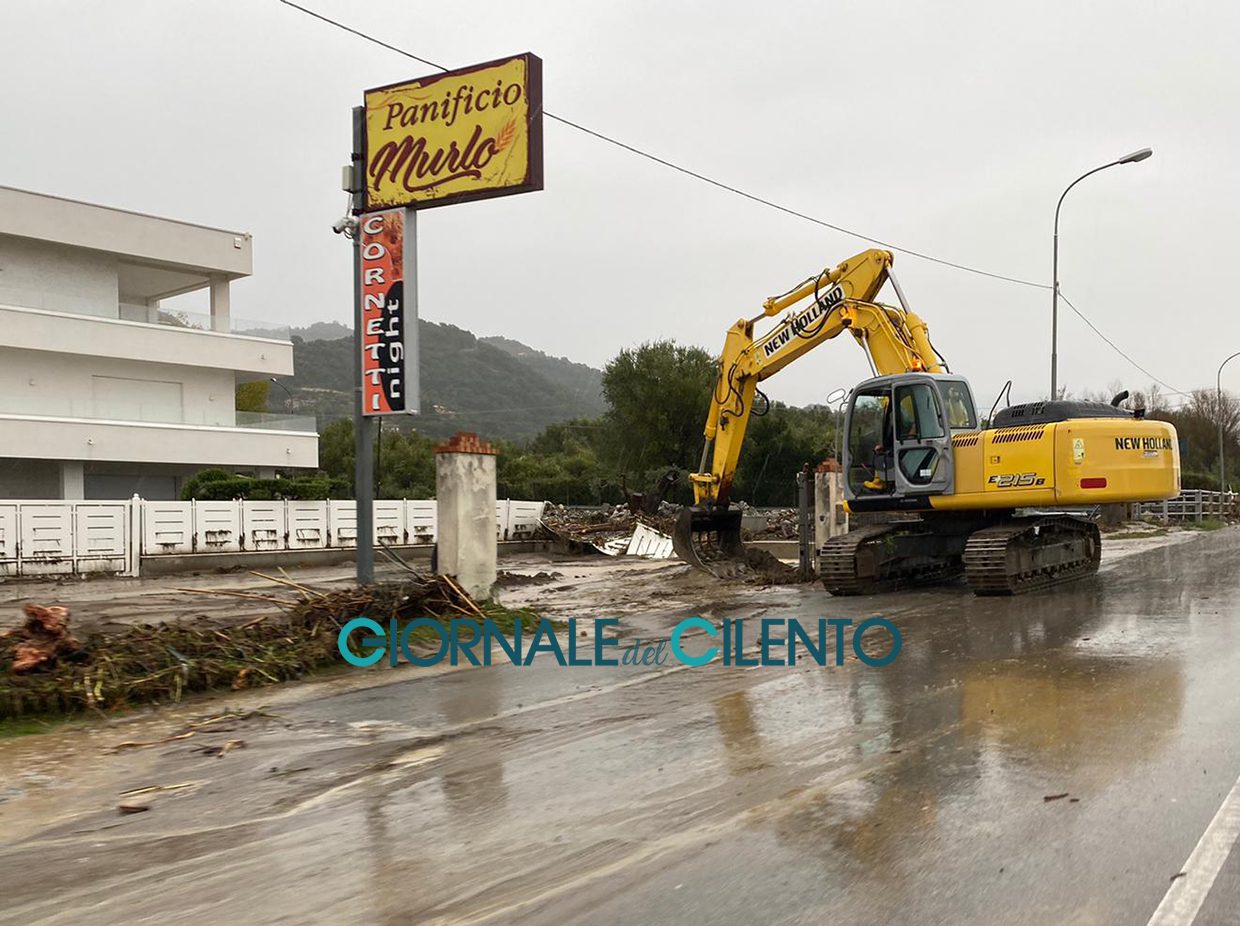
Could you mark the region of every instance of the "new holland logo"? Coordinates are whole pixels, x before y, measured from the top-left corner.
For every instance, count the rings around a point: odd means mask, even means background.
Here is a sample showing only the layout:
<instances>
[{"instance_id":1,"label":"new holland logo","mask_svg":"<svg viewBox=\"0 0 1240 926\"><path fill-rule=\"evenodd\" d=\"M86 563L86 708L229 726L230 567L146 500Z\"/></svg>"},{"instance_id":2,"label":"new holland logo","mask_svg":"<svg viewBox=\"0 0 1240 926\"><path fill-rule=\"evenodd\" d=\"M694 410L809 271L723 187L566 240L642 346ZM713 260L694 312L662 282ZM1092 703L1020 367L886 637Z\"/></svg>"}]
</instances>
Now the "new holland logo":
<instances>
[{"instance_id":1,"label":"new holland logo","mask_svg":"<svg viewBox=\"0 0 1240 926\"><path fill-rule=\"evenodd\" d=\"M1138 450L1145 451L1168 450L1172 449L1172 439L1164 437L1116 437L1115 442L1115 450Z\"/></svg>"},{"instance_id":2,"label":"new holland logo","mask_svg":"<svg viewBox=\"0 0 1240 926\"><path fill-rule=\"evenodd\" d=\"M771 358L795 338L804 332L844 301L844 294L840 284L833 284L830 289L820 295L814 303L802 312L786 321L769 335L762 346L763 358Z\"/></svg>"}]
</instances>

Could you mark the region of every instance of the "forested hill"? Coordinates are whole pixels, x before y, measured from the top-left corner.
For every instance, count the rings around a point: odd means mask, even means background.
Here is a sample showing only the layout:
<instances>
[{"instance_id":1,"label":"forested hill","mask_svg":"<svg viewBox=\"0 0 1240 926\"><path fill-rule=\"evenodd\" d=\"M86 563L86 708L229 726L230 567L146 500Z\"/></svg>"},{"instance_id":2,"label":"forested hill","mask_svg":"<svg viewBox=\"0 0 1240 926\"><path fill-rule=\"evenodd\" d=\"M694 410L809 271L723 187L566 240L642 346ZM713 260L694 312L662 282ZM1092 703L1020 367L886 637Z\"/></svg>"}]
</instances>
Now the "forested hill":
<instances>
[{"instance_id":1,"label":"forested hill","mask_svg":"<svg viewBox=\"0 0 1240 926\"><path fill-rule=\"evenodd\" d=\"M601 372L588 366L548 355L516 341L499 337L481 338L453 325L419 321L419 353L421 364L422 415L409 419L409 425L430 436L447 436L459 430L475 431L489 438L517 439L536 435L550 423L601 414L605 407L601 394ZM296 375L279 381L294 394L291 403L280 388L272 386L268 400L272 411L283 411L286 404L299 414L316 413L321 428L327 421L352 415L353 377L353 340L344 326L333 323L318 323L307 328L292 330Z\"/></svg>"}]
</instances>

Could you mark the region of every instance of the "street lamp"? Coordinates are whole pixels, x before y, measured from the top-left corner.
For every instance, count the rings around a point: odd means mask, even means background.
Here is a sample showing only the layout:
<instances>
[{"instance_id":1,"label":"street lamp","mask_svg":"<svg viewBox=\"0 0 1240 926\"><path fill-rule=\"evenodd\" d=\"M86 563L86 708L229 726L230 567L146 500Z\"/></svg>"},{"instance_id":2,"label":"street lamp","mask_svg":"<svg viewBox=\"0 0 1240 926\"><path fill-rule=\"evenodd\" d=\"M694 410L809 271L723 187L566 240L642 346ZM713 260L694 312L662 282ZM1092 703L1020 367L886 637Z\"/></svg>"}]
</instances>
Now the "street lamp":
<instances>
[{"instance_id":1,"label":"street lamp","mask_svg":"<svg viewBox=\"0 0 1240 926\"><path fill-rule=\"evenodd\" d=\"M291 410L291 404L293 401L293 396L290 390L285 385L278 381L276 377L270 377L270 382L281 388L285 393L287 397L285 403L286 411Z\"/></svg>"},{"instance_id":2,"label":"street lamp","mask_svg":"<svg viewBox=\"0 0 1240 926\"><path fill-rule=\"evenodd\" d=\"M1050 400L1055 400L1057 396L1057 309L1059 289L1058 274L1058 226L1060 209L1067 194L1077 183L1089 176L1105 169L1119 165L1139 162L1152 156L1153 152L1151 148L1142 148L1119 159L1090 170L1073 181L1064 191L1060 197L1056 207L1054 225L1053 278L1052 327L1051 380Z\"/></svg>"},{"instance_id":3,"label":"street lamp","mask_svg":"<svg viewBox=\"0 0 1240 926\"><path fill-rule=\"evenodd\" d=\"M1219 458L1220 486L1220 493L1225 492L1224 443L1223 411L1221 389L1221 374L1225 365L1230 361L1240 355L1239 351L1226 358L1219 366L1216 378L1216 414L1218 418Z\"/></svg>"}]
</instances>

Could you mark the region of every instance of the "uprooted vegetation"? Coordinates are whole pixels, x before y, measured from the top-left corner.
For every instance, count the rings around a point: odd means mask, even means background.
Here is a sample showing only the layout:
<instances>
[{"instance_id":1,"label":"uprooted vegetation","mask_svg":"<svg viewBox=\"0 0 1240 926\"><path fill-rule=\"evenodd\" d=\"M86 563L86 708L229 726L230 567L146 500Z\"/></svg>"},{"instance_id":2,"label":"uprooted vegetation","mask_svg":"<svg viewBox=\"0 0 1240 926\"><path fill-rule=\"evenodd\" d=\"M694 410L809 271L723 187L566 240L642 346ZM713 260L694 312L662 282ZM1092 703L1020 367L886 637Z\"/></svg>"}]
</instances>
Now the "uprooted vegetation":
<instances>
[{"instance_id":1,"label":"uprooted vegetation","mask_svg":"<svg viewBox=\"0 0 1240 926\"><path fill-rule=\"evenodd\" d=\"M387 584L322 591L282 579L276 592L203 591L257 599L272 604L271 612L235 625L188 620L155 624L135 624L118 631L88 631L79 638L70 633L67 610L26 604L26 624L0 636L0 720L88 711L104 712L151 704L178 702L188 693L222 689L240 690L296 679L323 668L342 664L336 639L345 622L363 615L385 624L393 618L402 626L418 616L444 620L461 617L491 620L501 632L510 633L519 622L524 630L533 630L538 620L532 612L509 610L493 602L476 602L449 577L411 574L406 580ZM416 646L432 633L418 627L410 636Z\"/></svg>"}]
</instances>

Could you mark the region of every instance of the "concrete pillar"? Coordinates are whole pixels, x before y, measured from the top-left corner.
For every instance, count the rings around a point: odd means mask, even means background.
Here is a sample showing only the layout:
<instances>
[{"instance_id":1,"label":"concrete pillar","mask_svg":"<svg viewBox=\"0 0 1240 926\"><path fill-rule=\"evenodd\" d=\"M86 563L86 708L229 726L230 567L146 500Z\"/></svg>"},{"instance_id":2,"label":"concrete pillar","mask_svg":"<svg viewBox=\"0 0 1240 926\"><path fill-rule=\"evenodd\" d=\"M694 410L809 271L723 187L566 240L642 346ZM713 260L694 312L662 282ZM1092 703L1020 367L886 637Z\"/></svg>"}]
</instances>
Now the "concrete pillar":
<instances>
[{"instance_id":1,"label":"concrete pillar","mask_svg":"<svg viewBox=\"0 0 1240 926\"><path fill-rule=\"evenodd\" d=\"M67 500L80 500L85 498L84 485L84 463L80 461L62 461L60 465L60 498Z\"/></svg>"},{"instance_id":2,"label":"concrete pillar","mask_svg":"<svg viewBox=\"0 0 1240 926\"><path fill-rule=\"evenodd\" d=\"M843 474L837 461L832 458L819 465L815 474L815 539L816 547L819 552L829 539L847 533L849 529L849 517L844 505L844 491Z\"/></svg>"},{"instance_id":3,"label":"concrete pillar","mask_svg":"<svg viewBox=\"0 0 1240 926\"><path fill-rule=\"evenodd\" d=\"M211 274L210 279L210 305L211 325L213 330L221 332L227 332L231 331L230 310L230 291L228 278L219 274Z\"/></svg>"},{"instance_id":4,"label":"concrete pillar","mask_svg":"<svg viewBox=\"0 0 1240 926\"><path fill-rule=\"evenodd\" d=\"M472 433L458 432L452 439L436 448L437 544L437 564L439 574L452 576L472 596L481 600L490 598L497 577L496 466L496 450Z\"/></svg>"}]
</instances>

